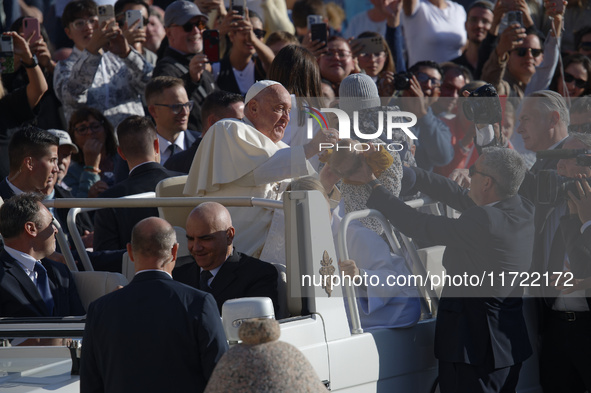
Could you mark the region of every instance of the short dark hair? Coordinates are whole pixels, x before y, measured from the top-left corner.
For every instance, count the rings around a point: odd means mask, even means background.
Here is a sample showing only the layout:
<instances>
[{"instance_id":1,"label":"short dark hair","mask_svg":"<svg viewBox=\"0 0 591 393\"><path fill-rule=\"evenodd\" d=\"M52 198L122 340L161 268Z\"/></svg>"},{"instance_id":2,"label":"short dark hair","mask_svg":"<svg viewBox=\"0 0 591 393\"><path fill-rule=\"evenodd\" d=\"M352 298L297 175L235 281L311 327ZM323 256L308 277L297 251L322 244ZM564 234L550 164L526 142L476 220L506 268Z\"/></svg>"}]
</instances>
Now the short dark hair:
<instances>
[{"instance_id":1,"label":"short dark hair","mask_svg":"<svg viewBox=\"0 0 591 393\"><path fill-rule=\"evenodd\" d=\"M462 75L467 83L471 82L475 78L473 78L472 74L468 68L462 65L451 62L440 63L440 67L442 71L442 78L445 78L445 74L449 71L455 71L457 76Z\"/></svg>"},{"instance_id":2,"label":"short dark hair","mask_svg":"<svg viewBox=\"0 0 591 393\"><path fill-rule=\"evenodd\" d=\"M154 145L154 141L157 137L156 129L154 123L148 118L136 115L132 115L123 120L117 127L117 134L119 142L119 147L125 156L131 158L139 157L153 152Z\"/></svg>"},{"instance_id":3,"label":"short dark hair","mask_svg":"<svg viewBox=\"0 0 591 393\"><path fill-rule=\"evenodd\" d=\"M215 90L206 97L202 105L201 110L201 118L204 122L210 114L217 112L223 112L231 105L237 102L244 102L244 98L240 94L232 93L227 91L221 90Z\"/></svg>"},{"instance_id":4,"label":"short dark hair","mask_svg":"<svg viewBox=\"0 0 591 393\"><path fill-rule=\"evenodd\" d=\"M41 208L40 204L45 196L38 193L23 193L14 196L4 202L0 209L0 233L4 239L8 239L16 237L23 233L26 222L33 222L37 226L41 225L39 214Z\"/></svg>"},{"instance_id":5,"label":"short dark hair","mask_svg":"<svg viewBox=\"0 0 591 393\"><path fill-rule=\"evenodd\" d=\"M294 3L292 10L292 17L294 26L302 28L307 27L307 15L321 15L325 18L328 18L325 5L322 0L299 0Z\"/></svg>"},{"instance_id":6,"label":"short dark hair","mask_svg":"<svg viewBox=\"0 0 591 393\"><path fill-rule=\"evenodd\" d=\"M159 95L166 89L174 87L179 86L185 87L182 79L176 77L170 76L158 76L153 78L147 83L145 91L145 100L148 105L152 105L154 100L155 96Z\"/></svg>"},{"instance_id":7,"label":"short dark hair","mask_svg":"<svg viewBox=\"0 0 591 393\"><path fill-rule=\"evenodd\" d=\"M79 18L97 16L97 5L94 1L90 0L76 0L68 3L65 8L62 14L61 21L63 28L67 28L73 21Z\"/></svg>"},{"instance_id":8,"label":"short dark hair","mask_svg":"<svg viewBox=\"0 0 591 393\"><path fill-rule=\"evenodd\" d=\"M141 0L119 0L115 3L114 8L114 12L116 16L116 17L123 12L123 8L124 9L126 5L139 5L144 6L147 12L148 17L150 14L150 7L145 1Z\"/></svg>"},{"instance_id":9,"label":"short dark hair","mask_svg":"<svg viewBox=\"0 0 591 393\"><path fill-rule=\"evenodd\" d=\"M442 78L444 74L441 68L438 63L428 60L424 60L426 61L420 61L416 63L411 67L408 70L410 73L417 74L421 68L425 67L434 69L440 73L440 74Z\"/></svg>"},{"instance_id":10,"label":"short dark hair","mask_svg":"<svg viewBox=\"0 0 591 393\"><path fill-rule=\"evenodd\" d=\"M9 143L8 152L9 150L9 167L11 172L18 171L22 164L23 160L27 157L32 157L39 158L46 154L48 150L51 146L59 146L59 138L46 131L36 127L28 125L21 128L13 135Z\"/></svg>"},{"instance_id":11,"label":"short dark hair","mask_svg":"<svg viewBox=\"0 0 591 393\"><path fill-rule=\"evenodd\" d=\"M493 12L494 7L493 3L487 0L480 0L473 2L468 8L466 14L469 14L470 11L475 8L481 8L486 9L492 12Z\"/></svg>"}]
</instances>

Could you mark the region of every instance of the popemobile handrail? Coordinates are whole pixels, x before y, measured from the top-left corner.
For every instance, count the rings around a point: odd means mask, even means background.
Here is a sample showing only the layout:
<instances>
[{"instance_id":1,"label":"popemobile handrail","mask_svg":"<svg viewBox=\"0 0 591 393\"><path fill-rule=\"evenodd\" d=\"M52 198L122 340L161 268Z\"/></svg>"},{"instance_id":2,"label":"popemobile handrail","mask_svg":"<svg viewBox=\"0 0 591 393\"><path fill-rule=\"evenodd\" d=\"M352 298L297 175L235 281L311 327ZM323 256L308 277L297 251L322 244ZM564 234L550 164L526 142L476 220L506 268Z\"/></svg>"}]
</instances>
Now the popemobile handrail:
<instances>
[{"instance_id":1,"label":"popemobile handrail","mask_svg":"<svg viewBox=\"0 0 591 393\"><path fill-rule=\"evenodd\" d=\"M283 202L281 201L250 197L147 197L138 197L147 194L143 193L119 198L61 198L43 201L44 205L50 208L68 208L73 209L68 213L67 224L82 263L86 271L94 271L80 235L77 230L75 224L76 215L81 211L89 211L104 208L179 207L187 207L196 206L202 202L214 201L225 206L248 207L263 207L275 209L283 209ZM69 268L74 271L78 271L75 261L64 236L58 235L57 239L64 257ZM146 193L150 196L154 193Z\"/></svg>"}]
</instances>

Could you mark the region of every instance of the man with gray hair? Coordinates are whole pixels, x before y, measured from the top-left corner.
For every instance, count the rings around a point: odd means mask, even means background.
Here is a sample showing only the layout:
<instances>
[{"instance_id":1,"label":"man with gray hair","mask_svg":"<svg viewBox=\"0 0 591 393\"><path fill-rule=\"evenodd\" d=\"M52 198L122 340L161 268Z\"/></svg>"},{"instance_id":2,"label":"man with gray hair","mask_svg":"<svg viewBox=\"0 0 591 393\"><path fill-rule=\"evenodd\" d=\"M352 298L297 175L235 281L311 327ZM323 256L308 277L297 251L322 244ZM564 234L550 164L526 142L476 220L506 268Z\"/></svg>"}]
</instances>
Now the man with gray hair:
<instances>
[{"instance_id":1,"label":"man with gray hair","mask_svg":"<svg viewBox=\"0 0 591 393\"><path fill-rule=\"evenodd\" d=\"M530 268L530 253L534 235L532 203L516 193L527 169L519 153L503 148L486 148L470 170L472 180L471 189L465 190L447 178L413 167L417 180L414 189L434 197L463 214L457 219L420 213L391 194L379 183L366 163L349 180L365 184L372 192L366 205L383 213L397 229L409 237L426 240L431 244L446 245L442 261L447 275L453 278L491 275L496 278L479 286L465 281L459 285L446 283L440 302L435 335L435 355L439 360L439 382L441 392L495 392L515 390L521 365L532 353L522 309L522 288L498 282L501 272L519 274Z\"/></svg>"},{"instance_id":2,"label":"man with gray hair","mask_svg":"<svg viewBox=\"0 0 591 393\"><path fill-rule=\"evenodd\" d=\"M87 392L184 391L202 392L217 362L228 348L219 313L213 296L173 280L171 274L176 262L178 247L174 230L168 222L156 217L150 217L141 221L133 228L131 242L127 247L130 259L135 263L136 276L126 287L102 297L90 304L86 321L80 373L80 392ZM158 372L154 372L154 359L158 360Z\"/></svg>"}]
</instances>

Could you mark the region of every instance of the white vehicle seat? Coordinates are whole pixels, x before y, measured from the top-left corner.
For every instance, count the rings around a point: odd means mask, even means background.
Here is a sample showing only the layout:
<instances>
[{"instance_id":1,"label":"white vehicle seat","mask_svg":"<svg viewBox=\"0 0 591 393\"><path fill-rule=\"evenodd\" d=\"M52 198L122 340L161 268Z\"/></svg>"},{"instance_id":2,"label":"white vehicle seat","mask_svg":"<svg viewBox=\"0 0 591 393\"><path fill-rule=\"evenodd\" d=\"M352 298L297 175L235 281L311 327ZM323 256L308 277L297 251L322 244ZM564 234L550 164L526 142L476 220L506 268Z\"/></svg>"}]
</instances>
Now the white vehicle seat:
<instances>
[{"instance_id":1,"label":"white vehicle seat","mask_svg":"<svg viewBox=\"0 0 591 393\"><path fill-rule=\"evenodd\" d=\"M86 311L90 303L98 298L115 290L120 286L124 286L128 284L128 281L125 276L119 273L99 271L85 271L79 272L73 271L72 273L81 301Z\"/></svg>"},{"instance_id":2,"label":"white vehicle seat","mask_svg":"<svg viewBox=\"0 0 591 393\"><path fill-rule=\"evenodd\" d=\"M156 194L156 197L184 197L183 192L188 175L185 175L164 179L158 183L155 190ZM174 226L185 228L186 220L193 207L159 207L158 209L160 218L164 219Z\"/></svg>"}]
</instances>

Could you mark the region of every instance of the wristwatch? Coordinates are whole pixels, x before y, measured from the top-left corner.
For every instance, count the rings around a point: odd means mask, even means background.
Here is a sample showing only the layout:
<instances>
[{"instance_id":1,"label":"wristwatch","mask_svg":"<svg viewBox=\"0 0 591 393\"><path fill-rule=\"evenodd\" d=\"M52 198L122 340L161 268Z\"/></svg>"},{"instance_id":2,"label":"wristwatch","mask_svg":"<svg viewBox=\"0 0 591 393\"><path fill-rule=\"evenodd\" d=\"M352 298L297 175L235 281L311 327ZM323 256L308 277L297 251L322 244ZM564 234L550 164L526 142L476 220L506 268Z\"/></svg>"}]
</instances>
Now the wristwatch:
<instances>
[{"instance_id":1,"label":"wristwatch","mask_svg":"<svg viewBox=\"0 0 591 393\"><path fill-rule=\"evenodd\" d=\"M374 179L369 182L365 184L366 188L368 189L370 193L379 185L381 185L380 181L378 179Z\"/></svg>"},{"instance_id":2,"label":"wristwatch","mask_svg":"<svg viewBox=\"0 0 591 393\"><path fill-rule=\"evenodd\" d=\"M37 66L39 64L36 55L33 55L32 58L32 63L30 64L24 63L26 62L21 62L25 68L33 68Z\"/></svg>"}]
</instances>

